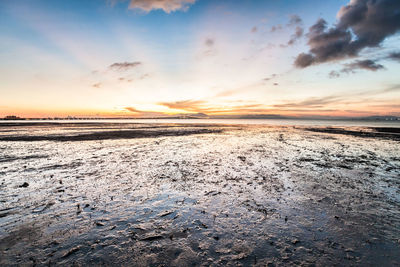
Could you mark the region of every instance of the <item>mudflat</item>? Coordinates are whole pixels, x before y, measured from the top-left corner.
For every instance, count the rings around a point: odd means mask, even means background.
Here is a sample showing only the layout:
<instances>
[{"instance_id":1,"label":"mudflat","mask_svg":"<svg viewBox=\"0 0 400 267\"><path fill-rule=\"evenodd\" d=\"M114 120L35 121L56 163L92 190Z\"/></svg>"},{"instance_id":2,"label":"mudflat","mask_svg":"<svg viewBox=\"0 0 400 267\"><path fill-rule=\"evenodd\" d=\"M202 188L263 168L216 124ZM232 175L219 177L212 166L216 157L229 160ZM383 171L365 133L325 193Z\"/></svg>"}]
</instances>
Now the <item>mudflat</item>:
<instances>
[{"instance_id":1,"label":"mudflat","mask_svg":"<svg viewBox=\"0 0 400 267\"><path fill-rule=\"evenodd\" d=\"M242 266L289 265L359 265L400 266L400 149L399 128L337 127L306 127L251 125L225 125L66 123L0 124L0 265L50 265L55 264L160 266L214 266L237 265Z\"/></svg>"}]
</instances>

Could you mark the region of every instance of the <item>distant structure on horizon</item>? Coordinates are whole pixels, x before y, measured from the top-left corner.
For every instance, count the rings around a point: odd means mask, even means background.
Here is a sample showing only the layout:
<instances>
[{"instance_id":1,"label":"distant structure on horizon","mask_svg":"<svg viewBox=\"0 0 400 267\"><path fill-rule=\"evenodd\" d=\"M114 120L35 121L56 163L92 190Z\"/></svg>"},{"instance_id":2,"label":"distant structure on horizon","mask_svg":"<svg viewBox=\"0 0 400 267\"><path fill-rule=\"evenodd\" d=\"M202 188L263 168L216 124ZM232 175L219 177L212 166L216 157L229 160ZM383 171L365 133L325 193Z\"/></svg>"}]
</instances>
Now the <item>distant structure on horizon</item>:
<instances>
[{"instance_id":1,"label":"distant structure on horizon","mask_svg":"<svg viewBox=\"0 0 400 267\"><path fill-rule=\"evenodd\" d=\"M7 120L25 120L25 118L21 118L17 116L13 115L9 115L7 116L6 116L2 119Z\"/></svg>"}]
</instances>

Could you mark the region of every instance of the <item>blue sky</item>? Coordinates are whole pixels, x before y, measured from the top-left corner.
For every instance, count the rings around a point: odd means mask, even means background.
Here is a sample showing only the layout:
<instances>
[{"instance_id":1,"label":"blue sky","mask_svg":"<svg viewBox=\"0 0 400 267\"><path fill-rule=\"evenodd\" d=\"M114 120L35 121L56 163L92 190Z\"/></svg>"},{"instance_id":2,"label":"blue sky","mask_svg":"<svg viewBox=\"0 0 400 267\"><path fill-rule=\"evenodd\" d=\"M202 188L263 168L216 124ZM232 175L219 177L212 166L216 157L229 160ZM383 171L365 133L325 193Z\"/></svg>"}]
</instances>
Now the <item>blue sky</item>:
<instances>
[{"instance_id":1,"label":"blue sky","mask_svg":"<svg viewBox=\"0 0 400 267\"><path fill-rule=\"evenodd\" d=\"M282 0L259 1L208 0L116 1L111 0L63 1L25 0L17 1L5 0L0 2L0 93L0 117L11 113L23 116L149 116L182 113L205 113L210 115L239 114L287 114L301 116L321 115L330 116L400 115L399 102L399 61L396 57L400 41L397 24L389 29L382 23L383 39L377 43L365 42L356 51L350 50L354 42L364 34L376 34L380 28L371 33L363 31L376 17L366 17L364 21L338 28L348 17L339 11L343 7L356 8L350 1ZM325 57L327 51L334 48L327 42L329 30L353 34L353 40L343 49ZM326 29L313 39L309 29L320 19L326 20ZM385 1L381 0L371 10L387 13ZM388 23L396 18L397 2L385 0L394 3L393 13L388 13ZM354 0L360 6L370 0ZM120 64L118 69L109 67L115 63ZM333 42L346 41L344 37Z\"/></svg>"}]
</instances>

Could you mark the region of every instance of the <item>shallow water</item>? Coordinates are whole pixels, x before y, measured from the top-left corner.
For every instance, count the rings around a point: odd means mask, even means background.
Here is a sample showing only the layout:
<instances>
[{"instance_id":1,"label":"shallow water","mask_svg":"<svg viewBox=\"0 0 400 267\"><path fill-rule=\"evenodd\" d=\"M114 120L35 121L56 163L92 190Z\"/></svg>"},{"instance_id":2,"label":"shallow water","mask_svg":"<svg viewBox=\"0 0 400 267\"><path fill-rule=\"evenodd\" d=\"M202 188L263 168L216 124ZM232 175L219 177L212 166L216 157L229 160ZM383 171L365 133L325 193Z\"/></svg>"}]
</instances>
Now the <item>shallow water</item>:
<instances>
[{"instance_id":1,"label":"shallow water","mask_svg":"<svg viewBox=\"0 0 400 267\"><path fill-rule=\"evenodd\" d=\"M356 136L310 131L303 127L247 125L111 124L10 126L1 127L0 137L15 136L67 136L108 131L135 130L157 131L157 137L150 137L81 141L0 141L0 265L45 265L49 264L114 265L119 264L143 266L233 265L237 266L294 265L374 265L395 266L400 264L400 148L398 139ZM347 130L357 131L370 129L348 127ZM171 131L177 131L182 134L171 135ZM215 131L202 132L198 129L207 129Z\"/></svg>"},{"instance_id":2,"label":"shallow water","mask_svg":"<svg viewBox=\"0 0 400 267\"><path fill-rule=\"evenodd\" d=\"M129 124L201 124L246 125L262 125L285 126L345 126L350 127L350 126L373 127L400 127L400 120L374 120L350 119L346 120L334 119L329 120L329 119L322 120L314 119L170 119L164 118L166 119L87 119L81 120L77 119L65 120L22 120L16 121L0 120L0 126L9 122L26 124L33 123L55 123L59 124L72 123L91 123L114 124L124 125Z\"/></svg>"}]
</instances>

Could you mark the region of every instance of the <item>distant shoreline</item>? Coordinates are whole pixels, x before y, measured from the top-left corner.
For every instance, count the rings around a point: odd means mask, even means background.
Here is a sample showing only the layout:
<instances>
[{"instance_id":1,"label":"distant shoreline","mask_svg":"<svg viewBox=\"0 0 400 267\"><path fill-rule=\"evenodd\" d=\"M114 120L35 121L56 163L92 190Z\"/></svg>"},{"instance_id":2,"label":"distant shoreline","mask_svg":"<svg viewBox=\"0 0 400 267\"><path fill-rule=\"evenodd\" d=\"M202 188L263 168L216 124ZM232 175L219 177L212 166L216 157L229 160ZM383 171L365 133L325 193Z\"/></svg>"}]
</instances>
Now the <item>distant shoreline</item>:
<instances>
[{"instance_id":1,"label":"distant shoreline","mask_svg":"<svg viewBox=\"0 0 400 267\"><path fill-rule=\"evenodd\" d=\"M135 118L130 117L128 118L114 117L106 118L107 117L94 118L87 117L81 118L57 118L59 117L51 118L0 118L0 121L71 121L104 120L307 120L324 121L322 120L331 121L388 121L400 122L400 117L390 116L381 116L359 117L296 117L274 116L263 116L252 116L230 117L203 117L205 118L197 117L161 117L139 118Z\"/></svg>"}]
</instances>

